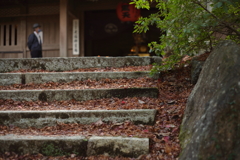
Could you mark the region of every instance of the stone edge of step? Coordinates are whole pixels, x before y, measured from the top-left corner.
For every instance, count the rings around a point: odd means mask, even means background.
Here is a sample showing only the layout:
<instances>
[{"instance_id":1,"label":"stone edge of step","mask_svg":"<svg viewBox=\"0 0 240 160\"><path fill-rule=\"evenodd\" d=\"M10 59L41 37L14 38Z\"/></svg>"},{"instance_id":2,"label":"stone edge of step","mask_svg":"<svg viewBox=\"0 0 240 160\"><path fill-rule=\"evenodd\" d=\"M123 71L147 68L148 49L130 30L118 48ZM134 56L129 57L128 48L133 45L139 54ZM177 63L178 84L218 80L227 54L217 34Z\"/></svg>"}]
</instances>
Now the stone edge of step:
<instances>
[{"instance_id":1,"label":"stone edge of step","mask_svg":"<svg viewBox=\"0 0 240 160\"><path fill-rule=\"evenodd\" d=\"M4 136L0 136L0 146L2 146L0 149L0 153L8 152L11 151L20 154L31 154L42 153L46 151L47 147L51 145L51 147L63 153L71 153L72 152L77 153L81 156L91 156L102 155L102 154L110 156L138 157L138 156L149 153L149 138L121 137L122 136L116 137L107 137L93 136L88 139L82 136L42 136L20 135L6 135Z\"/></svg>"},{"instance_id":2,"label":"stone edge of step","mask_svg":"<svg viewBox=\"0 0 240 160\"><path fill-rule=\"evenodd\" d=\"M70 100L74 99L75 100L82 101L94 99L110 98L114 97L118 98L133 97L148 97L157 98L159 93L158 89L156 88L121 88L117 89L94 89L72 90L21 90L1 90L0 93L0 99L9 99L23 101L47 101Z\"/></svg>"},{"instance_id":3,"label":"stone edge of step","mask_svg":"<svg viewBox=\"0 0 240 160\"><path fill-rule=\"evenodd\" d=\"M51 82L62 82L81 81L89 79L94 80L107 79L105 78L114 79L126 78L128 79L144 77L149 77L155 79L159 77L156 75L151 76L149 71L138 71L136 72L54 72L44 73L46 72L30 73L0 73L0 77L1 81L0 80L0 85L6 85L21 84L25 84L32 83L37 84Z\"/></svg>"},{"instance_id":4,"label":"stone edge of step","mask_svg":"<svg viewBox=\"0 0 240 160\"><path fill-rule=\"evenodd\" d=\"M104 122L123 122L127 120L131 121L135 124L146 124L150 125L154 123L157 110L153 109L137 109L133 110L57 110L35 111L0 111L0 124L8 126L17 126L21 128L27 128L31 127L42 128L48 126L52 126L56 125L60 123L70 123L87 124L91 124L95 123L100 120Z\"/></svg>"},{"instance_id":5,"label":"stone edge of step","mask_svg":"<svg viewBox=\"0 0 240 160\"><path fill-rule=\"evenodd\" d=\"M113 67L134 66L138 66L149 65L155 62L160 63L161 61L161 57L153 56L155 57L74 57L76 58L71 57L65 58L61 57L55 58L50 58L28 59L30 58L24 59L0 59L0 72L7 72L22 69L40 69L52 71L57 71L72 70L80 68L95 68L110 67L115 66Z\"/></svg>"}]
</instances>

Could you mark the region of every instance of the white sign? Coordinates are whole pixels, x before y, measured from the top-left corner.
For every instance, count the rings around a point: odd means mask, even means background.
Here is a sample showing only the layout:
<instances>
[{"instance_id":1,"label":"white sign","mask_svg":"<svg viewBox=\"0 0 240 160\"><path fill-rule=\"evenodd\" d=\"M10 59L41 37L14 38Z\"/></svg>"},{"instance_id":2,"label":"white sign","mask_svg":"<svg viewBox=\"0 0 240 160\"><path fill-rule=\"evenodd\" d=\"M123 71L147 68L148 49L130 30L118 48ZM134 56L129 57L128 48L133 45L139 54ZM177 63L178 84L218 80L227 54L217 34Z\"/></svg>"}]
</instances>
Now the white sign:
<instances>
[{"instance_id":1,"label":"white sign","mask_svg":"<svg viewBox=\"0 0 240 160\"><path fill-rule=\"evenodd\" d=\"M73 48L73 55L79 55L79 51L80 53L79 49L79 45L80 41L79 36L79 19L74 19L73 22L73 43L72 43L73 45L72 50Z\"/></svg>"}]
</instances>

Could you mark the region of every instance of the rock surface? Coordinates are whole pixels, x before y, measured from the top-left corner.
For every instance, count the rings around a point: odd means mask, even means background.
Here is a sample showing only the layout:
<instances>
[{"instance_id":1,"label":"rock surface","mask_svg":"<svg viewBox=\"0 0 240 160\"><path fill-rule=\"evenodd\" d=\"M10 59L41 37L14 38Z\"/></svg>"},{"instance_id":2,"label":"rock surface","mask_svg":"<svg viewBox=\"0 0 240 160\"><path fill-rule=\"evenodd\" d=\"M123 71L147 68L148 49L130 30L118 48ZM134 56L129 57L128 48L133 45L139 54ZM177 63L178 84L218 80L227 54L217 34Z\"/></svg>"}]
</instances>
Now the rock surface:
<instances>
[{"instance_id":1,"label":"rock surface","mask_svg":"<svg viewBox=\"0 0 240 160\"><path fill-rule=\"evenodd\" d=\"M192 62L191 77L191 82L192 84L196 84L198 80L199 76L200 73L204 64L204 61L200 61L196 59L193 59Z\"/></svg>"},{"instance_id":2,"label":"rock surface","mask_svg":"<svg viewBox=\"0 0 240 160\"><path fill-rule=\"evenodd\" d=\"M219 160L236 159L240 159L240 84L240 46L231 41L223 41L217 45L206 61L204 65L198 81L189 97L181 127L180 136L180 140L182 148L182 152L180 156L180 160L201 160L214 159Z\"/></svg>"}]
</instances>

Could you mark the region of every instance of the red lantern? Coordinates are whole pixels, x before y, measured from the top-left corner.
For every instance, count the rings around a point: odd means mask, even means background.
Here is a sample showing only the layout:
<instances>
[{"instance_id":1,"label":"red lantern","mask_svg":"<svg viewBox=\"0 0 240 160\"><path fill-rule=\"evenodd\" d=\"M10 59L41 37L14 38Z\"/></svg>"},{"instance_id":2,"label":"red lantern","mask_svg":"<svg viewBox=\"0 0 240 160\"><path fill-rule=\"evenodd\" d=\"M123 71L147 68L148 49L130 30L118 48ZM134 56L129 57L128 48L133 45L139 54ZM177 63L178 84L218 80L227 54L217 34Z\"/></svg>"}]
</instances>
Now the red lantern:
<instances>
[{"instance_id":1,"label":"red lantern","mask_svg":"<svg viewBox=\"0 0 240 160\"><path fill-rule=\"evenodd\" d=\"M124 22L129 21L134 22L138 20L140 16L140 9L135 8L135 5L133 4L126 3L120 2L117 7L117 15L120 20Z\"/></svg>"}]
</instances>

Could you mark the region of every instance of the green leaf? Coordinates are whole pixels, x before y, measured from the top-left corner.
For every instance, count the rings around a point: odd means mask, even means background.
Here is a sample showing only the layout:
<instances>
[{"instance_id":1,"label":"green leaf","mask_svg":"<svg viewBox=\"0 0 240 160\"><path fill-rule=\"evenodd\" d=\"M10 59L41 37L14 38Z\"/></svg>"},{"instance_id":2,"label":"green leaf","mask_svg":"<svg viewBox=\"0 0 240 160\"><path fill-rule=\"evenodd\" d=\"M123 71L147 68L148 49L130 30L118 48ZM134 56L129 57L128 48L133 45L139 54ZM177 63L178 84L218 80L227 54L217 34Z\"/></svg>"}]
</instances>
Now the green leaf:
<instances>
[{"instance_id":1,"label":"green leaf","mask_svg":"<svg viewBox=\"0 0 240 160\"><path fill-rule=\"evenodd\" d=\"M224 2L217 2L214 6L214 8L218 8L222 7L223 3Z\"/></svg>"},{"instance_id":2,"label":"green leaf","mask_svg":"<svg viewBox=\"0 0 240 160\"><path fill-rule=\"evenodd\" d=\"M147 32L149 29L149 25L156 24L157 28L164 33L159 37L159 42L153 42L149 43L150 51L154 52L158 55L164 55L164 49L170 45L174 52L172 57L167 61L165 65L160 65L156 66L154 70L157 71L172 68L179 61L181 56L188 55L193 55L203 49L210 51L214 45L219 42L219 38L214 37L214 33L218 32L220 33L225 30L227 27L232 35L226 35L228 39L230 39L236 42L240 43L240 29L239 25L240 5L239 0L213 0L211 5L213 8L211 13L205 10L205 1L179 0L156 0L157 6L156 4L157 11L147 17L142 17L135 23L137 24L134 28L134 33ZM145 0L134 0L130 3L135 3L137 8L150 8L149 1ZM231 24L230 29L229 27L224 24ZM212 43L204 43L207 41Z\"/></svg>"}]
</instances>

